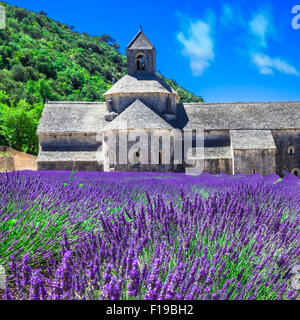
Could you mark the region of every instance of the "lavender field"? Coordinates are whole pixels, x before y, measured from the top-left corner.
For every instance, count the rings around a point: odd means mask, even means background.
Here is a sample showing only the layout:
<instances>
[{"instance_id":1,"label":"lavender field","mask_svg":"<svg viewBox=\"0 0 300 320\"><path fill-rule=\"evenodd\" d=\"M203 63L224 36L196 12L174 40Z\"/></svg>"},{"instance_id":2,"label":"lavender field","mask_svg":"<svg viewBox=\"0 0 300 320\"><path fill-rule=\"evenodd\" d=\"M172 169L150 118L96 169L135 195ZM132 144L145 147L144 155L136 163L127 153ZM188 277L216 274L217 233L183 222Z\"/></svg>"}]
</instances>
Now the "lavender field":
<instances>
[{"instance_id":1,"label":"lavender field","mask_svg":"<svg viewBox=\"0 0 300 320\"><path fill-rule=\"evenodd\" d=\"M239 299L300 299L300 294L293 285L293 267L299 263L300 245L300 190L299 179L291 174L281 179L275 174L264 178L259 175L246 176L240 175L231 176L203 174L197 177L180 174L146 173L101 173L50 171L33 172L24 171L0 174L0 264L5 268L6 278L5 290L0 290L1 299L209 299Z\"/></svg>"}]
</instances>

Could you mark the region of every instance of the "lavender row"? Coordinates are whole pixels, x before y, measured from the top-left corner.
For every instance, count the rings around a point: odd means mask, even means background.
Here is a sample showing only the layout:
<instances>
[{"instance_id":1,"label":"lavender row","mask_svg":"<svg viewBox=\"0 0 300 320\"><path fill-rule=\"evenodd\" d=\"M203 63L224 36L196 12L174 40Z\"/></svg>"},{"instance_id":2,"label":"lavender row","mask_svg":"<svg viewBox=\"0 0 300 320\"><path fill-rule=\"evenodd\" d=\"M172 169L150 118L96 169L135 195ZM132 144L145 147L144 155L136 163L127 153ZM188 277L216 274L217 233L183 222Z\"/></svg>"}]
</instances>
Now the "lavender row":
<instances>
[{"instance_id":1,"label":"lavender row","mask_svg":"<svg viewBox=\"0 0 300 320\"><path fill-rule=\"evenodd\" d=\"M76 172L70 177L70 172L47 171L35 172L26 171L0 174L0 264L5 265L7 276L6 288L2 293L2 299L251 299L299 299L299 292L293 285L293 267L299 263L300 246L299 240L300 204L299 179L289 174L282 179L275 175L264 178L258 175L247 176L239 175L232 176L203 174L197 177L180 174L145 173L98 173Z\"/></svg>"}]
</instances>

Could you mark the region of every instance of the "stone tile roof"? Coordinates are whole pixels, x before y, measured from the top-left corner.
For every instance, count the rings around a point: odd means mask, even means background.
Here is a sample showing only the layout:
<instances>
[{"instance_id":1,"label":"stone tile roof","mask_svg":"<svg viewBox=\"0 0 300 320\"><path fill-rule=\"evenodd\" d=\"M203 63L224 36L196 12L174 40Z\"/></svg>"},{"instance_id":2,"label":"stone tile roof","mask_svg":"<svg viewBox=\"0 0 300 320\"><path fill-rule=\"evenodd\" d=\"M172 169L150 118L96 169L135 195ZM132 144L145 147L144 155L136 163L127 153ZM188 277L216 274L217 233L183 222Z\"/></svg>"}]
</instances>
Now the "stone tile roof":
<instances>
[{"instance_id":1,"label":"stone tile roof","mask_svg":"<svg viewBox=\"0 0 300 320\"><path fill-rule=\"evenodd\" d=\"M154 74L139 72L141 73L136 73L132 75L127 74L115 83L103 96L107 95L121 93L165 93L170 94L168 93L173 93L177 94L177 92L167 85L164 81Z\"/></svg>"},{"instance_id":2,"label":"stone tile roof","mask_svg":"<svg viewBox=\"0 0 300 320\"><path fill-rule=\"evenodd\" d=\"M204 158L207 159L231 159L232 157L232 150L230 146L227 146L223 147L204 147ZM196 159L200 157L198 156L197 155L197 148L190 148L187 153L188 159ZM198 151L199 153L201 159L201 149Z\"/></svg>"},{"instance_id":3,"label":"stone tile roof","mask_svg":"<svg viewBox=\"0 0 300 320\"><path fill-rule=\"evenodd\" d=\"M300 102L276 102L274 103L253 103L211 104L213 103L184 104L178 105L178 114L176 122L174 126L179 129L187 128L188 129L223 130L255 130L264 129L268 130L281 129L300 129ZM63 133L89 133L98 132L104 128L108 123L103 119L106 112L106 107L105 103L88 102L48 102L45 105L41 119L37 131L38 134ZM133 119L131 120L133 130L135 124L142 128L160 128L172 128L167 122L142 103L123 111L116 119ZM148 110L145 114L140 110ZM153 125L150 121L154 121Z\"/></svg>"},{"instance_id":4,"label":"stone tile roof","mask_svg":"<svg viewBox=\"0 0 300 320\"><path fill-rule=\"evenodd\" d=\"M231 140L233 149L274 149L276 148L275 144L271 130L230 130Z\"/></svg>"},{"instance_id":5,"label":"stone tile roof","mask_svg":"<svg viewBox=\"0 0 300 320\"><path fill-rule=\"evenodd\" d=\"M63 162L84 161L84 162L88 161L92 161L94 162L98 161L102 161L102 153L100 150L98 153L95 151L88 152L86 151L75 151L77 152L71 151L40 151L37 160L39 162Z\"/></svg>"},{"instance_id":6,"label":"stone tile roof","mask_svg":"<svg viewBox=\"0 0 300 320\"><path fill-rule=\"evenodd\" d=\"M97 132L105 126L104 115L106 111L105 103L87 102L47 102L45 105L41 119L37 131L38 134L45 134L62 132L69 133L84 132L82 133Z\"/></svg>"},{"instance_id":7,"label":"stone tile roof","mask_svg":"<svg viewBox=\"0 0 300 320\"><path fill-rule=\"evenodd\" d=\"M174 128L169 124L162 118L156 113L143 103L141 100L138 99L134 102L115 118L113 121L109 122L103 130L119 130L119 122L127 122L127 129L165 129L170 130Z\"/></svg>"},{"instance_id":8,"label":"stone tile roof","mask_svg":"<svg viewBox=\"0 0 300 320\"><path fill-rule=\"evenodd\" d=\"M187 104L182 104L178 106L178 115L179 113L177 124L178 128L186 128L193 129L202 128L208 130L245 129L300 129L300 102L273 102L269 103L209 103Z\"/></svg>"},{"instance_id":9,"label":"stone tile roof","mask_svg":"<svg viewBox=\"0 0 300 320\"><path fill-rule=\"evenodd\" d=\"M150 41L143 32L141 29L135 36L129 44L128 43L127 49L131 49L135 50L142 49L148 49L150 50L154 48L154 47Z\"/></svg>"}]
</instances>

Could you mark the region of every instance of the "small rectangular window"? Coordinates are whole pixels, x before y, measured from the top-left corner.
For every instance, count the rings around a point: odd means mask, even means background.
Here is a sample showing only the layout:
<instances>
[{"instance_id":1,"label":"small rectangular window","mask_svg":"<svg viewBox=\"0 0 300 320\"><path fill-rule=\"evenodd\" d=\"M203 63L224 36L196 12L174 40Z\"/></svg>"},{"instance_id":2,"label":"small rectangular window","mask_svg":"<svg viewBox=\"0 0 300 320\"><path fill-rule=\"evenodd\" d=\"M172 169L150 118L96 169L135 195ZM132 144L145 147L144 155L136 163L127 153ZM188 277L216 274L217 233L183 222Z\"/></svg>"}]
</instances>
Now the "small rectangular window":
<instances>
[{"instance_id":1,"label":"small rectangular window","mask_svg":"<svg viewBox=\"0 0 300 320\"><path fill-rule=\"evenodd\" d=\"M159 151L159 165L162 165L162 151Z\"/></svg>"}]
</instances>

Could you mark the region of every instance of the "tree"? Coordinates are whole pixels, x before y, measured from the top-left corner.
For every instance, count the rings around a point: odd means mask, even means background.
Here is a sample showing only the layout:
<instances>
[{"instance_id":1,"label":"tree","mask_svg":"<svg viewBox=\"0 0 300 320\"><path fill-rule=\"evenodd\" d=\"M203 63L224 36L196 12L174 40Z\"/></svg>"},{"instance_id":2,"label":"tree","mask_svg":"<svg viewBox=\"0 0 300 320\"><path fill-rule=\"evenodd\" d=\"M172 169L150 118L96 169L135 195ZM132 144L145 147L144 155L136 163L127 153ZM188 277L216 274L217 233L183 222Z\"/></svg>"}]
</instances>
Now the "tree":
<instances>
[{"instance_id":1,"label":"tree","mask_svg":"<svg viewBox=\"0 0 300 320\"><path fill-rule=\"evenodd\" d=\"M38 55L36 59L36 66L39 71L40 72L46 75L47 78L51 78L49 77L55 78L56 76L56 72L55 68L53 64L53 58L52 58L46 53L42 53Z\"/></svg>"},{"instance_id":2,"label":"tree","mask_svg":"<svg viewBox=\"0 0 300 320\"><path fill-rule=\"evenodd\" d=\"M121 49L120 48L120 45L116 43L113 43L112 46L114 48L117 50Z\"/></svg>"},{"instance_id":3,"label":"tree","mask_svg":"<svg viewBox=\"0 0 300 320\"><path fill-rule=\"evenodd\" d=\"M3 104L8 104L9 100L9 96L4 90L0 90L0 103Z\"/></svg>"},{"instance_id":4,"label":"tree","mask_svg":"<svg viewBox=\"0 0 300 320\"><path fill-rule=\"evenodd\" d=\"M15 149L34 154L37 154L38 150L38 138L36 134L38 123L38 112L32 108L30 111L30 107L25 100L21 100L17 106L18 107L10 107L5 104L0 104L0 135L5 138L6 144L10 145Z\"/></svg>"},{"instance_id":5,"label":"tree","mask_svg":"<svg viewBox=\"0 0 300 320\"><path fill-rule=\"evenodd\" d=\"M47 12L43 11L39 11L38 14L43 16L47 16Z\"/></svg>"},{"instance_id":6,"label":"tree","mask_svg":"<svg viewBox=\"0 0 300 320\"><path fill-rule=\"evenodd\" d=\"M100 37L101 41L104 41L108 43L108 44L112 44L115 43L115 39L113 39L110 35L106 34L105 34Z\"/></svg>"},{"instance_id":7,"label":"tree","mask_svg":"<svg viewBox=\"0 0 300 320\"><path fill-rule=\"evenodd\" d=\"M13 78L15 81L19 81L24 82L28 79L28 75L25 68L22 66L17 64L15 65L14 65L11 71Z\"/></svg>"}]
</instances>

